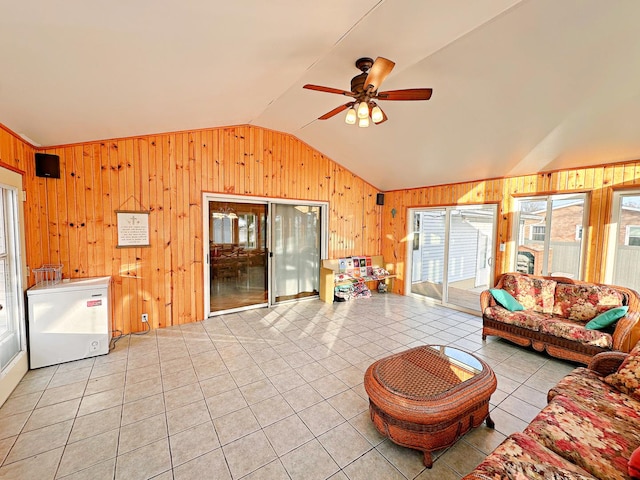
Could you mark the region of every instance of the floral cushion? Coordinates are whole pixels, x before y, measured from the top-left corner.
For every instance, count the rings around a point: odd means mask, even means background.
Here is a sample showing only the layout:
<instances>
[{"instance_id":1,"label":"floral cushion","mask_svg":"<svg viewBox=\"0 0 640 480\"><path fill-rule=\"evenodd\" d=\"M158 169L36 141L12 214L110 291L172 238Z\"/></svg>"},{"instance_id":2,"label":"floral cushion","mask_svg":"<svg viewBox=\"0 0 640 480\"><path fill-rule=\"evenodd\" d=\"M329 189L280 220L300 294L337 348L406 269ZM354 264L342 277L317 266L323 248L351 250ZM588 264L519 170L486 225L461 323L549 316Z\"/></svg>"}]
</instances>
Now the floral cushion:
<instances>
[{"instance_id":1,"label":"floral cushion","mask_svg":"<svg viewBox=\"0 0 640 480\"><path fill-rule=\"evenodd\" d=\"M583 344L609 349L611 349L613 344L613 340L611 335L602 331L586 329L585 324L557 317L550 318L542 322L540 326L539 332L570 340L577 341Z\"/></svg>"},{"instance_id":2,"label":"floral cushion","mask_svg":"<svg viewBox=\"0 0 640 480\"><path fill-rule=\"evenodd\" d=\"M640 343L634 347L616 372L605 377L604 381L622 392L632 396L636 399L640 400Z\"/></svg>"},{"instance_id":3,"label":"floral cushion","mask_svg":"<svg viewBox=\"0 0 640 480\"><path fill-rule=\"evenodd\" d=\"M567 375L555 386L548 391L548 401L560 394L569 397L591 409L601 412L606 415L631 423L635 429L640 423L640 401L624 393L604 382L604 378L588 368L580 367L575 369Z\"/></svg>"},{"instance_id":4,"label":"floral cushion","mask_svg":"<svg viewBox=\"0 0 640 480\"><path fill-rule=\"evenodd\" d=\"M570 396L599 396L608 392L613 392L617 390L603 382L603 377L591 369L584 367L577 367L566 375L553 387L549 390L547 398L549 402L556 394L564 394Z\"/></svg>"},{"instance_id":5,"label":"floral cushion","mask_svg":"<svg viewBox=\"0 0 640 480\"><path fill-rule=\"evenodd\" d=\"M532 479L540 480L547 479L569 479L573 480L594 479L594 477L579 467L569 462L522 433L515 433L509 437L500 445L469 475L463 480L469 480L478 478L496 480L511 479L509 480Z\"/></svg>"},{"instance_id":6,"label":"floral cushion","mask_svg":"<svg viewBox=\"0 0 640 480\"><path fill-rule=\"evenodd\" d=\"M612 308L623 305L624 298L622 294L616 290L607 286L587 285L559 284L555 290L555 297L553 309L553 314L562 317L577 321L581 321L585 323L591 320L599 314Z\"/></svg>"},{"instance_id":7,"label":"floral cushion","mask_svg":"<svg viewBox=\"0 0 640 480\"><path fill-rule=\"evenodd\" d=\"M555 292L557 281L532 278L524 275L512 274L506 274L503 278L503 289L510 293L526 310L532 310L536 312L546 313L551 314L553 311Z\"/></svg>"},{"instance_id":8,"label":"floral cushion","mask_svg":"<svg viewBox=\"0 0 640 480\"><path fill-rule=\"evenodd\" d=\"M509 324L529 329L535 331L539 331L540 326L544 321L549 319L551 316L540 313L536 313L531 311L510 311L500 306L493 306L485 309L484 315L488 318L498 321L502 323Z\"/></svg>"},{"instance_id":9,"label":"floral cushion","mask_svg":"<svg viewBox=\"0 0 640 480\"><path fill-rule=\"evenodd\" d=\"M631 454L640 443L640 430L629 428L629 424L590 409L565 396L559 395L554 398L535 418L523 432L567 460L581 467L599 479L616 480L627 480L627 462Z\"/></svg>"},{"instance_id":10,"label":"floral cushion","mask_svg":"<svg viewBox=\"0 0 640 480\"><path fill-rule=\"evenodd\" d=\"M628 465L628 471L629 475L633 478L640 478L640 447L638 447L632 454L629 460Z\"/></svg>"}]
</instances>

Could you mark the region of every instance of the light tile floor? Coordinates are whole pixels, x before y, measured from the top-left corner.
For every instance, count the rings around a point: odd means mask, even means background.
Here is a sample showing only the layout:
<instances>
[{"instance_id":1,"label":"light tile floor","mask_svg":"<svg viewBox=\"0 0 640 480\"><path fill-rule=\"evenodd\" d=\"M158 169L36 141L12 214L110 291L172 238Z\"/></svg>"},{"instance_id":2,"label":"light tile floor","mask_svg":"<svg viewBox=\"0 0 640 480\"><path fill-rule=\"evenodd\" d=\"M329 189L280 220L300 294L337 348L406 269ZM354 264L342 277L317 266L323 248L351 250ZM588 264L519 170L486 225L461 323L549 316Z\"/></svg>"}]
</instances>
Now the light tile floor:
<instances>
[{"instance_id":1,"label":"light tile floor","mask_svg":"<svg viewBox=\"0 0 640 480\"><path fill-rule=\"evenodd\" d=\"M480 318L408 297L374 294L373 298L329 305L316 300L212 318L203 322L153 331L146 335L124 336L108 355L30 371L0 410L0 479L177 479L290 479L295 480L458 479L471 470L510 433L523 429L546 403L546 391L575 366L492 338L482 343ZM450 344L471 351L485 359L497 373L498 388L491 400L495 431L481 425L447 450L436 452L433 469L424 469L421 452L397 446L379 435L370 422L362 374L375 359L421 344Z\"/></svg>"}]
</instances>

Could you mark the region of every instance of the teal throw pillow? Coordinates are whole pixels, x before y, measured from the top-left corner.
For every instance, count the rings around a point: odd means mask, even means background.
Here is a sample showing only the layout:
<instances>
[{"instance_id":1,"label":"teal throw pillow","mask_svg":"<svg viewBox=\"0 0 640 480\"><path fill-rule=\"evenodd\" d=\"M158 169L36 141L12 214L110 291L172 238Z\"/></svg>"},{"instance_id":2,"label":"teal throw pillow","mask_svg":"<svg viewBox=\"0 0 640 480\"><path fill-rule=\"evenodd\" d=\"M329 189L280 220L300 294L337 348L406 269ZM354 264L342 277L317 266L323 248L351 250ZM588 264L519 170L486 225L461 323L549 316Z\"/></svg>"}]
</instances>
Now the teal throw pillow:
<instances>
[{"instance_id":1,"label":"teal throw pillow","mask_svg":"<svg viewBox=\"0 0 640 480\"><path fill-rule=\"evenodd\" d=\"M490 292L498 304L511 311L520 311L525 309L511 294L506 291L502 289L489 289Z\"/></svg>"},{"instance_id":2,"label":"teal throw pillow","mask_svg":"<svg viewBox=\"0 0 640 480\"><path fill-rule=\"evenodd\" d=\"M608 310L600 314L586 324L584 328L592 330L597 330L605 328L613 324L627 313L629 306L620 306Z\"/></svg>"}]
</instances>

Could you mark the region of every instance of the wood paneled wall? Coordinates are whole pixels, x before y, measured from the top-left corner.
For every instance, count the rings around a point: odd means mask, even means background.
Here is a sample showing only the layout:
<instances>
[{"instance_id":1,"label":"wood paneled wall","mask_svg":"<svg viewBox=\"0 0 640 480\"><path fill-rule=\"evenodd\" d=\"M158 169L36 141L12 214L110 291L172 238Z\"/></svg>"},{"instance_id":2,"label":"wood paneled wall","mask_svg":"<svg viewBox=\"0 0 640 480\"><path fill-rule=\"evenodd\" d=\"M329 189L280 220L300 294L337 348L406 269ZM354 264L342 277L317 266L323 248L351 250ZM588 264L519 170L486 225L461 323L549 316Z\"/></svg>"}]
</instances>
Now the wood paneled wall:
<instances>
[{"instance_id":1,"label":"wood paneled wall","mask_svg":"<svg viewBox=\"0 0 640 480\"><path fill-rule=\"evenodd\" d=\"M35 149L1 124L0 125L0 162L8 167L25 173L27 169L27 164L32 164L32 169L35 169L34 160Z\"/></svg>"},{"instance_id":2,"label":"wood paneled wall","mask_svg":"<svg viewBox=\"0 0 640 480\"><path fill-rule=\"evenodd\" d=\"M34 269L45 263L61 263L65 278L111 275L115 282L115 327L125 333L142 330L140 315L147 312L154 328L197 321L204 319L202 193L207 192L329 202L329 257L364 254L373 255L380 253L381 207L375 205L377 189L291 135L251 126L236 126L93 142L42 149L60 156L61 176L60 180L35 177L34 149L7 130L0 130L0 161L25 171L27 246L28 265ZM116 210L150 210L150 248L117 248Z\"/></svg>"},{"instance_id":3,"label":"wood paneled wall","mask_svg":"<svg viewBox=\"0 0 640 480\"><path fill-rule=\"evenodd\" d=\"M537 174L429 187L398 191L386 192L383 210L382 239L382 255L399 276L393 287L395 293L404 293L405 269L407 258L407 220L408 208L490 203L498 204L498 219L494 271L495 275L511 270L510 259L515 247L513 233L514 199L520 196L584 192L588 192L589 208L585 271L584 276L586 281L605 282L605 254L607 250L613 191L623 189L640 188L640 161L628 162L560 171L545 172ZM499 243L504 243L506 248L504 252L499 251ZM392 210L396 212L394 218Z\"/></svg>"},{"instance_id":4,"label":"wood paneled wall","mask_svg":"<svg viewBox=\"0 0 640 480\"><path fill-rule=\"evenodd\" d=\"M394 292L404 293L408 207L496 203L499 211L497 244L506 243L506 252L495 251L495 275L510 269L509 260L513 250L513 207L516 196L588 191L590 200L585 280L604 281L605 259L613 190L640 187L640 161L398 191L386 192L384 208L375 204L377 189L291 135L251 126L238 126L100 141L41 150L61 156L61 180L35 177L34 148L5 128L0 128L0 162L25 172L27 253L28 266L35 269L44 263L62 263L65 278L112 275L116 283L115 328L127 332L141 330L140 315L146 311L154 328L203 320L203 297L202 192L208 192L329 202L329 257L381 253L400 278L394 283ZM117 249L115 210L150 210L151 247Z\"/></svg>"}]
</instances>

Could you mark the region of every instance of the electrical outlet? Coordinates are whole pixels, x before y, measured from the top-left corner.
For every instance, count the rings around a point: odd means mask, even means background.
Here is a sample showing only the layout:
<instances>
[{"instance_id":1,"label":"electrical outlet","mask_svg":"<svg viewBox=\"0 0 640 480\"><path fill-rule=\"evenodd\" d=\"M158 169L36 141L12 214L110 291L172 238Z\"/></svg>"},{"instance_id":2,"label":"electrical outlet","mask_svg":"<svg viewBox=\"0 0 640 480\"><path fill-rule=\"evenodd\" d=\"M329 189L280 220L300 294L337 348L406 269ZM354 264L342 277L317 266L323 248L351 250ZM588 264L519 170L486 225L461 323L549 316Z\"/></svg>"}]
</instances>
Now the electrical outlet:
<instances>
[{"instance_id":1,"label":"electrical outlet","mask_svg":"<svg viewBox=\"0 0 640 480\"><path fill-rule=\"evenodd\" d=\"M147 313L143 313L141 317L141 321L144 323L147 323L148 321L148 315Z\"/></svg>"}]
</instances>

